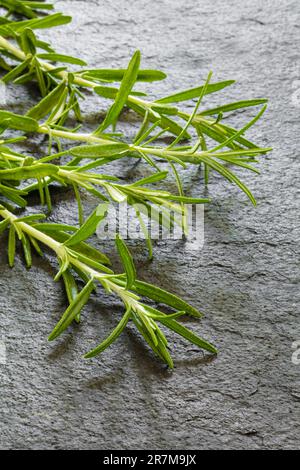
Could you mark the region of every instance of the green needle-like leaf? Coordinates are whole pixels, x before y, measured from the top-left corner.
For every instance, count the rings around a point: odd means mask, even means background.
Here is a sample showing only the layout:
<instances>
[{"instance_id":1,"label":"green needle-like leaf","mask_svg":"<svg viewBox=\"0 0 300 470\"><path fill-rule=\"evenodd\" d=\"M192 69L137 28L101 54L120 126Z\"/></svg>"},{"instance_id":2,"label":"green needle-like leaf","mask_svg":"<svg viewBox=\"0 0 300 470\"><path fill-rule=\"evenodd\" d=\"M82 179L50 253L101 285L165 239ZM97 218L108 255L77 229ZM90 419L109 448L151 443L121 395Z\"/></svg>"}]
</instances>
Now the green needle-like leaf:
<instances>
[{"instance_id":1,"label":"green needle-like leaf","mask_svg":"<svg viewBox=\"0 0 300 470\"><path fill-rule=\"evenodd\" d=\"M49 336L48 340L52 341L62 334L68 327L73 321L81 311L84 306L88 301L92 292L95 288L93 280L90 280L88 283L77 296L70 305L52 332Z\"/></svg>"},{"instance_id":2,"label":"green needle-like leaf","mask_svg":"<svg viewBox=\"0 0 300 470\"><path fill-rule=\"evenodd\" d=\"M19 115L6 111L0 110L0 126L4 121L9 124L8 125L9 128L20 130L24 132L35 132L37 131L39 126L37 121L29 117Z\"/></svg>"},{"instance_id":3,"label":"green needle-like leaf","mask_svg":"<svg viewBox=\"0 0 300 470\"><path fill-rule=\"evenodd\" d=\"M0 34L7 36L13 36L15 32L19 34L27 28L34 29L44 29L61 26L70 23L73 19L69 16L64 15L61 13L54 13L56 14L46 16L41 18L36 18L28 20L21 21L15 22L9 22L6 24L0 26Z\"/></svg>"},{"instance_id":4,"label":"green needle-like leaf","mask_svg":"<svg viewBox=\"0 0 300 470\"><path fill-rule=\"evenodd\" d=\"M30 166L25 166L17 168L6 170L0 170L0 178L8 180L14 180L18 181L23 180L34 178L38 179L57 174L59 169L54 165L48 164L37 164Z\"/></svg>"},{"instance_id":5,"label":"green needle-like leaf","mask_svg":"<svg viewBox=\"0 0 300 470\"><path fill-rule=\"evenodd\" d=\"M80 73L83 78L95 80L101 82L115 82L122 81L126 72L126 69L120 69L116 70L112 69L91 69L89 70L85 70ZM166 74L160 71L156 70L139 70L137 76L136 81L146 82L150 82L163 80L166 78Z\"/></svg>"},{"instance_id":6,"label":"green needle-like leaf","mask_svg":"<svg viewBox=\"0 0 300 470\"><path fill-rule=\"evenodd\" d=\"M200 97L203 92L204 85L199 87L194 88L177 93L158 100L157 99L156 103L166 104L171 103L176 103L189 100ZM219 83L209 84L205 91L205 95L217 92L235 83L235 81L231 80L230 81L218 82Z\"/></svg>"},{"instance_id":7,"label":"green needle-like leaf","mask_svg":"<svg viewBox=\"0 0 300 470\"><path fill-rule=\"evenodd\" d=\"M130 252L127 246L124 241L123 241L119 235L117 235L116 240L116 245L126 273L127 280L126 289L131 289L131 288L134 283L136 279L136 269Z\"/></svg>"},{"instance_id":8,"label":"green needle-like leaf","mask_svg":"<svg viewBox=\"0 0 300 470\"><path fill-rule=\"evenodd\" d=\"M52 53L45 53L41 54L38 54L37 57L43 59L55 62L60 62L77 65L82 66L83 66L87 65L85 61L74 57L62 54Z\"/></svg>"},{"instance_id":9,"label":"green needle-like leaf","mask_svg":"<svg viewBox=\"0 0 300 470\"><path fill-rule=\"evenodd\" d=\"M32 259L31 248L30 243L28 238L24 233L21 238L21 242L23 247L23 249L26 265L27 268L31 268L32 264Z\"/></svg>"},{"instance_id":10,"label":"green needle-like leaf","mask_svg":"<svg viewBox=\"0 0 300 470\"><path fill-rule=\"evenodd\" d=\"M27 112L27 116L32 118L36 120L40 120L47 115L53 110L53 106L59 101L64 92L66 85L63 81L48 94L36 105Z\"/></svg>"},{"instance_id":11,"label":"green needle-like leaf","mask_svg":"<svg viewBox=\"0 0 300 470\"><path fill-rule=\"evenodd\" d=\"M106 117L104 121L100 126L99 131L102 132L108 127L115 124L121 112L127 101L129 95L137 79L141 56L139 51L136 51L130 62L122 80L118 94L117 94L115 102L109 110Z\"/></svg>"},{"instance_id":12,"label":"green needle-like leaf","mask_svg":"<svg viewBox=\"0 0 300 470\"><path fill-rule=\"evenodd\" d=\"M188 314L196 318L202 317L202 314L196 309L186 302L181 299L177 296L165 290L151 284L138 280L137 279L132 287L132 290L143 296L151 299L157 302L162 303L171 307L179 311L184 311ZM122 285L125 282L121 281L116 281Z\"/></svg>"},{"instance_id":13,"label":"green needle-like leaf","mask_svg":"<svg viewBox=\"0 0 300 470\"><path fill-rule=\"evenodd\" d=\"M12 267L14 266L15 259L16 245L16 231L14 225L11 225L9 230L8 247L8 256L9 266Z\"/></svg>"},{"instance_id":14,"label":"green needle-like leaf","mask_svg":"<svg viewBox=\"0 0 300 470\"><path fill-rule=\"evenodd\" d=\"M221 113L231 112L239 109L243 109L249 107L257 106L263 104L265 104L269 101L266 99L258 99L254 100L245 100L228 104L207 110L200 113L202 116L209 115L215 115Z\"/></svg>"},{"instance_id":15,"label":"green needle-like leaf","mask_svg":"<svg viewBox=\"0 0 300 470\"><path fill-rule=\"evenodd\" d=\"M92 358L98 355L108 348L121 334L124 330L127 324L130 319L131 313L131 308L128 308L126 312L117 326L109 336L106 340L105 340L97 347L89 352L90 353L85 354L84 358L87 359Z\"/></svg>"},{"instance_id":16,"label":"green needle-like leaf","mask_svg":"<svg viewBox=\"0 0 300 470\"><path fill-rule=\"evenodd\" d=\"M82 158L98 158L109 157L121 154L129 150L129 145L124 143L114 142L103 142L103 144L88 145L84 145L76 147L70 148L70 154L75 157Z\"/></svg>"},{"instance_id":17,"label":"green needle-like leaf","mask_svg":"<svg viewBox=\"0 0 300 470\"><path fill-rule=\"evenodd\" d=\"M69 238L64 244L65 246L70 247L78 244L84 241L94 234L99 224L103 219L106 216L102 214L98 215L97 208L88 218L82 226L78 229L76 233Z\"/></svg>"},{"instance_id":18,"label":"green needle-like leaf","mask_svg":"<svg viewBox=\"0 0 300 470\"><path fill-rule=\"evenodd\" d=\"M218 354L218 350L215 347L192 332L181 324L179 324L176 320L172 319L170 319L166 316L163 320L163 318L160 319L160 323L161 323L169 328L192 343L196 345L200 348L208 351L214 354Z\"/></svg>"}]
</instances>

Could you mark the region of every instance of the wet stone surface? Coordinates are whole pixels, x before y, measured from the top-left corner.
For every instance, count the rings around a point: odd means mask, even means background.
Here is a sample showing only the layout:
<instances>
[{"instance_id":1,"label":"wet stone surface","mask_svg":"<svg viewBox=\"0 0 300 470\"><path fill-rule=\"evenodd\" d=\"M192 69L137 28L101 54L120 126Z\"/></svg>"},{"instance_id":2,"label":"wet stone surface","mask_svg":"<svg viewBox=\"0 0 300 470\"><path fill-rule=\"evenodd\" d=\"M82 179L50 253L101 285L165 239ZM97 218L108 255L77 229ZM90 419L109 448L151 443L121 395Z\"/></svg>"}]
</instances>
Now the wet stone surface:
<instances>
[{"instance_id":1,"label":"wet stone surface","mask_svg":"<svg viewBox=\"0 0 300 470\"><path fill-rule=\"evenodd\" d=\"M215 80L236 79L239 84L205 101L211 105L231 100L266 96L270 98L270 107L262 122L248 134L263 146L274 146L274 152L261 160L261 176L240 173L258 198L258 208L252 208L239 191L218 177L213 177L207 194L214 198L205 215L205 246L201 252L187 252L182 244L159 243L155 249L155 260L149 265L143 245L139 245L134 249L141 278L169 289L183 296L206 314L202 322L191 322L195 330L218 345L221 354L214 360L187 343L170 336L176 367L173 374L160 364L147 349L134 329L129 327L117 343L97 360L85 362L81 355L108 333L122 313L121 304L99 291L86 308L82 325L74 327L53 345L45 340L65 307L65 298L61 286L52 282L56 261L35 260L33 269L28 273L20 259L12 271L7 267L3 238L0 256L0 449L31 449L194 449L292 449L299 448L300 367L292 363L292 343L300 339L299 310L299 121L300 105L296 95L300 77L300 5L298 1L258 0L243 2L232 0L210 2L186 0L152 2L143 0L116 1L80 1L57 1L57 8L74 16L74 24L51 32L51 39L59 51L85 58L92 67L124 67L135 48L142 49L144 68L160 68L168 73L167 81L147 87L156 97L199 84L212 68ZM71 192L55 195L54 220L74 221L76 209ZM8 94L8 108L21 111L27 109L36 97L34 89L12 88ZM91 129L98 122L107 104L90 96L84 109ZM185 188L192 194L205 195L202 180L194 167L183 173ZM130 175L137 178L145 174L145 166L133 167L129 160L107 168L119 176ZM134 114L125 112L122 123L132 135L137 124ZM238 112L229 122L240 127L248 116ZM37 138L27 151L39 152L41 141ZM114 257L112 245L106 244L103 250ZM85 196L86 210L96 203Z\"/></svg>"}]
</instances>

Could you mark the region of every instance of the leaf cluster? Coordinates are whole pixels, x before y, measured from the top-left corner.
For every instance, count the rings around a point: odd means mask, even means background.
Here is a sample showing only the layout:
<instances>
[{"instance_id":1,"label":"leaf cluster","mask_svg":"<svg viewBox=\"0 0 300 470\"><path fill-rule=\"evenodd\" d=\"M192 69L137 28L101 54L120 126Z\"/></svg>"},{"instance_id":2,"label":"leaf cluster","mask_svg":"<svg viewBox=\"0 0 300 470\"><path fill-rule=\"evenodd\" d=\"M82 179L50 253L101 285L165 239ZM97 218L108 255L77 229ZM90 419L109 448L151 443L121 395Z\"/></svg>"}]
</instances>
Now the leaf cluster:
<instances>
[{"instance_id":1,"label":"leaf cluster","mask_svg":"<svg viewBox=\"0 0 300 470\"><path fill-rule=\"evenodd\" d=\"M211 71L204 84L154 100L135 88L139 83L160 81L166 78L165 72L140 68L142 55L136 50L125 69L89 69L84 60L56 51L51 44L39 39L38 30L61 26L70 22L71 18L60 13L52 13L53 6L45 1L0 0L0 5L8 12L0 20L0 67L3 71L2 81L6 84L37 83L41 96L38 102L24 115L0 109L0 215L0 233L7 231L9 265L13 267L17 251L17 244L21 244L27 268L32 266L32 250L42 256L47 248L56 254L59 268L55 280L63 282L68 302L68 307L50 335L48 340L53 341L75 322L79 322L85 306L99 285L109 293L118 297L124 304L124 315L109 336L84 357L91 358L101 353L117 339L129 323L133 324L157 356L171 368L173 364L164 330L170 330L206 351L217 353L215 347L189 330L178 321L184 314L199 318L201 314L197 310L175 295L139 280L133 258L124 240L116 234L116 248L123 266L123 273L115 273L107 256L92 245L89 240L106 217L105 211L99 212L97 207L85 218L81 195L84 191L106 204L120 204L125 201L134 208L149 249L149 258L153 256L151 237L143 216L151 214L158 224L166 225L178 223L186 230L186 204L201 204L210 202L206 197L190 197L185 194L178 167L184 169L191 165L202 167L206 186L212 173L217 173L229 182L238 186L255 205L257 200L235 171L241 168L257 174L258 157L270 151L247 139L245 134L264 115L267 99L244 100L210 108L204 107L204 99L233 85L234 81L212 82ZM52 195L58 185L71 187L77 200L79 225L75 226L59 223L49 223L47 216L52 212ZM112 101L104 118L90 134L82 132L81 125L82 119L81 104L87 88L96 95ZM129 183L99 171L107 164L123 158L144 160L152 173L133 183ZM14 149L33 134L47 135L49 143L48 155L36 158ZM121 113L127 107L141 117L141 125L133 139L116 131ZM260 107L255 117L238 129L229 126L226 121L230 114L252 107ZM44 214L22 213L32 192L38 192L41 204L47 208ZM170 171L177 185L177 194L170 193L162 186ZM166 313L149 305L146 299L171 308L173 313ZM196 101L192 113L185 112L185 103L191 100ZM79 121L76 128L70 126L70 116ZM13 137L6 137L6 131L13 133ZM168 166L161 170L161 162ZM168 137L170 143L165 143L164 137Z\"/></svg>"}]
</instances>

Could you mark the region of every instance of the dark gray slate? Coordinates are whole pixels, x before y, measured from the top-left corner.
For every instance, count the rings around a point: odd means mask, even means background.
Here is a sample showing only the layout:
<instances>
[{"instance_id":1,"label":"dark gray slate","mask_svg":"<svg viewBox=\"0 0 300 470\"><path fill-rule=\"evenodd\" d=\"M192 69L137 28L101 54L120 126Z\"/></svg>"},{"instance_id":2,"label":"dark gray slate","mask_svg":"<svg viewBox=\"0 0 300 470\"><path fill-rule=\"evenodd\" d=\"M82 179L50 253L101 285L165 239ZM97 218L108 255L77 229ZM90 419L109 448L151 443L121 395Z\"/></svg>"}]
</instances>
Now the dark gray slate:
<instances>
[{"instance_id":1,"label":"dark gray slate","mask_svg":"<svg viewBox=\"0 0 300 470\"><path fill-rule=\"evenodd\" d=\"M46 342L47 335L63 310L65 301L61 286L52 282L55 265L36 259L34 268L28 273L20 260L13 271L6 266L5 248L1 249L0 284L1 288L0 337L6 345L8 364L0 366L0 447L19 449L178 449L292 449L299 448L299 430L300 368L292 363L292 343L300 339L299 314L299 174L299 105L297 98L300 76L300 5L298 0L207 1L179 0L148 1L144 0L98 1L57 1L57 8L74 16L74 24L51 32L51 39L62 52L77 54L96 67L125 66L131 53L138 47L143 52L143 67L159 67L169 73L168 81L150 87L154 97L200 83L211 68L216 80L236 78L238 85L207 101L213 104L227 100L269 96L270 106L264 120L248 134L262 145L274 145L274 152L260 162L261 176L254 176L241 172L258 199L258 208L253 208L239 191L217 177L213 178L208 192L215 200L206 211L206 243L201 253L186 253L180 243L177 248L162 243L155 248L155 261L148 265L143 247L136 248L140 276L179 293L207 314L203 321L192 325L195 330L216 343L220 349L220 356L212 361L192 346L176 338L172 338L176 367L173 374L164 368L145 347L137 334L130 328L117 343L98 360L86 363L81 356L112 328L121 312L119 303L100 293L87 308L85 321L53 345ZM17 109L27 108L35 92L11 88L8 105ZM65 203L58 194L53 219L72 218L75 208L71 194ZM205 194L195 168L185 172L185 186L195 194ZM92 116L91 125L105 107L93 98L88 99L85 114ZM130 162L125 162L116 168L120 175L131 171ZM230 120L240 126L247 117L241 112ZM135 123L134 115L126 113L126 120ZM104 249L109 254L113 249L108 245ZM143 166L136 174L143 173Z\"/></svg>"}]
</instances>

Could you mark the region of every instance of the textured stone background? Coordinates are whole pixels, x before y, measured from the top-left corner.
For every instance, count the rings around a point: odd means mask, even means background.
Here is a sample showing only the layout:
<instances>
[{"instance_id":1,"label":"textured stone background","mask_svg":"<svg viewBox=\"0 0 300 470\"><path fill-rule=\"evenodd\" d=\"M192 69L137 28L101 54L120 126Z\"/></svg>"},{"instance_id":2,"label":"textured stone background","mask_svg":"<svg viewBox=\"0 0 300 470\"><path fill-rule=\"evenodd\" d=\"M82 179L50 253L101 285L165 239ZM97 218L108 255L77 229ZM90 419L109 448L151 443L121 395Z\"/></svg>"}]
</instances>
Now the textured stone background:
<instances>
[{"instance_id":1,"label":"textured stone background","mask_svg":"<svg viewBox=\"0 0 300 470\"><path fill-rule=\"evenodd\" d=\"M187 343L174 338L175 371L171 374L146 349L137 334L130 328L115 345L98 360L86 363L80 356L116 324L115 314L121 314L120 305L101 294L89 305L85 322L56 343L49 345L45 339L66 304L62 289L50 280L55 268L37 259L34 267L28 274L20 260L13 271L7 267L3 249L0 256L0 335L7 348L7 365L0 364L0 449L145 449L214 449L299 449L299 431L300 369L291 362L293 341L300 340L299 313L299 151L299 102L297 108L297 90L300 86L300 5L298 0L207 1L179 0L148 1L144 0L98 1L57 1L57 8L74 16L74 24L51 32L51 39L62 52L76 53L89 61L92 66L124 66L135 48L141 48L145 67L160 67L170 75L166 82L151 86L153 97L198 84L211 68L218 80L235 78L239 83L218 96L209 98L209 104L234 99L269 96L270 107L261 124L248 134L262 145L274 145L274 152L261 163L262 176L243 175L258 198L258 206L255 210L239 192L217 177L213 178L209 193L215 200L206 212L206 245L201 253L186 253L183 246L157 245L153 264L147 264L143 247L136 248L140 277L178 292L207 314L204 320L193 325L194 329L216 343L220 349L219 358L211 360ZM7 104L27 108L35 92L14 88ZM185 177L186 188L203 195L203 186L193 168ZM71 217L74 206L70 195L68 202L57 204L53 218ZM94 120L105 108L93 99L89 99L86 111ZM231 122L240 125L247 118L242 112L232 117ZM121 175L131 170L128 162L117 168ZM136 119L128 112L126 119Z\"/></svg>"}]
</instances>

